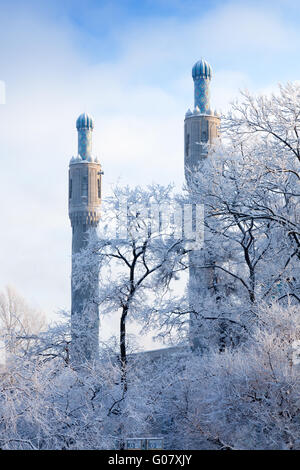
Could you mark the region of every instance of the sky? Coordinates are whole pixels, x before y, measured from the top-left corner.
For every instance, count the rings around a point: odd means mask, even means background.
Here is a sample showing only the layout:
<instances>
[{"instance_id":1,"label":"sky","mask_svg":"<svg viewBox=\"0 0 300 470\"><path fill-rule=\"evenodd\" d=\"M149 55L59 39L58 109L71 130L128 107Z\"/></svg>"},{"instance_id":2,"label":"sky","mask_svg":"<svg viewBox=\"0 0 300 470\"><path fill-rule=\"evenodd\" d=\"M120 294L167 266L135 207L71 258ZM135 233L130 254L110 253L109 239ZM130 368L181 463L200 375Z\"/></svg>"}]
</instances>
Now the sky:
<instances>
[{"instance_id":1,"label":"sky","mask_svg":"<svg viewBox=\"0 0 300 470\"><path fill-rule=\"evenodd\" d=\"M93 148L104 168L103 195L107 194L115 183L131 185L174 182L179 188L183 183L183 121L186 110L193 107L193 86L191 71L193 64L203 56L213 67L211 90L212 108L226 112L241 90L246 88L255 93L270 93L278 84L300 79L300 51L300 4L298 0L223 1L213 0L167 0L63 1L0 1L0 81L5 82L6 102L0 105L0 144L1 174L0 291L8 284L12 285L31 303L45 312L51 321L58 309L70 309L71 232L67 207L68 166L70 158L77 153L76 117L84 111L91 113L95 121Z\"/></svg>"}]
</instances>

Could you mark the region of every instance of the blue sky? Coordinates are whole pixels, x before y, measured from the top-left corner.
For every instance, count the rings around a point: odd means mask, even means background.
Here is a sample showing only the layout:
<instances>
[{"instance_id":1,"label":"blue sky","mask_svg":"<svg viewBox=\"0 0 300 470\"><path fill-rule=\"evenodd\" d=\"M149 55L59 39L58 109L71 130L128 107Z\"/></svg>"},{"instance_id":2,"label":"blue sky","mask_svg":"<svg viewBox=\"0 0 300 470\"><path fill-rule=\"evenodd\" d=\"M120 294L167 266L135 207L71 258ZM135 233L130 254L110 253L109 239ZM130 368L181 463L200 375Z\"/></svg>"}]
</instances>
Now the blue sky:
<instances>
[{"instance_id":1,"label":"blue sky","mask_svg":"<svg viewBox=\"0 0 300 470\"><path fill-rule=\"evenodd\" d=\"M50 317L57 308L69 308L70 290L70 251L71 233L67 212L67 176L69 159L76 153L76 118L83 111L89 112L95 117L94 152L101 159L104 171L104 194L117 181L127 184L167 183L172 180L180 187L183 182L183 119L187 108L193 106L193 88L191 69L195 61L203 56L213 67L213 77L211 85L212 107L226 111L232 101L245 86L254 93L272 91L279 82L298 80L300 75L299 51L300 47L300 4L298 0L224 1L163 0L127 1L16 1L6 2L0 0L0 79L6 82L6 105L0 105L1 179L0 192L2 229L0 237L0 288L9 283L13 285L34 304L46 310Z\"/></svg>"}]
</instances>

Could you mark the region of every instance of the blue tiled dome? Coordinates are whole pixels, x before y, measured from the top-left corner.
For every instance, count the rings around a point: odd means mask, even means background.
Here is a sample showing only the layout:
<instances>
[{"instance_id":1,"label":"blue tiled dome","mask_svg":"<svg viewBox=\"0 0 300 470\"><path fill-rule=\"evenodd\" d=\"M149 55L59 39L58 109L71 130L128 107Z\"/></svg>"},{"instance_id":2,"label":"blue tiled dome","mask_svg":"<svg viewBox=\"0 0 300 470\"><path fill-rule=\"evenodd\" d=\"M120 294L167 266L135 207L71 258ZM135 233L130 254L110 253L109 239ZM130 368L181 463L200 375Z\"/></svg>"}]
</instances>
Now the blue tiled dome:
<instances>
[{"instance_id":1,"label":"blue tiled dome","mask_svg":"<svg viewBox=\"0 0 300 470\"><path fill-rule=\"evenodd\" d=\"M78 130L81 129L93 129L94 127L94 121L92 117L88 114L86 113L82 113L78 118L76 122L76 127Z\"/></svg>"},{"instance_id":2,"label":"blue tiled dome","mask_svg":"<svg viewBox=\"0 0 300 470\"><path fill-rule=\"evenodd\" d=\"M201 59L195 63L192 69L192 75L193 79L196 79L200 77L203 77L211 79L212 75L212 69L211 67L205 60Z\"/></svg>"}]
</instances>

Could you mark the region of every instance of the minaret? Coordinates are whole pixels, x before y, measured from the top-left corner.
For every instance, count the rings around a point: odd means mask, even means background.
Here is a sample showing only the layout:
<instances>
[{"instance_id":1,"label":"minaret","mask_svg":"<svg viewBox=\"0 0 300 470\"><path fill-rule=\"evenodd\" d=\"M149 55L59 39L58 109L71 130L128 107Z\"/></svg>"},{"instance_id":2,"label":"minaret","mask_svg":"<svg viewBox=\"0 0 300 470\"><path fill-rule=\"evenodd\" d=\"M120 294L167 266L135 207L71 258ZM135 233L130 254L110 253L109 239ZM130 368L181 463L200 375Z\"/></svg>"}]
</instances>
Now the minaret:
<instances>
[{"instance_id":1,"label":"minaret","mask_svg":"<svg viewBox=\"0 0 300 470\"><path fill-rule=\"evenodd\" d=\"M71 359L72 363L82 363L86 361L97 359L98 355L99 333L99 315L98 306L95 301L98 290L98 272L88 275L84 285L76 286L74 271L74 258L86 245L90 230L96 230L100 217L101 191L101 166L97 158L92 157L92 133L95 123L90 115L83 113L77 118L76 125L78 133L78 156L71 159L69 167L69 213L72 229L72 249L71 316L71 334L72 338Z\"/></svg>"},{"instance_id":2,"label":"minaret","mask_svg":"<svg viewBox=\"0 0 300 470\"><path fill-rule=\"evenodd\" d=\"M192 74L194 85L194 108L193 112L189 109L185 115L184 128L184 157L185 175L188 189L192 190L192 182L193 176L197 171L201 171L201 166L206 159L215 139L219 137L220 118L217 114L212 112L210 106L210 83L212 76L212 68L207 62L202 59L193 65ZM207 349L207 340L202 326L201 315L206 298L210 296L214 286L215 278L214 269L202 267L214 263L214 259L212 255L206 251L205 242L205 231L204 233L204 244L202 250L195 250L190 253L189 260L190 265L189 272L189 287L190 307L195 313L190 315L190 343L193 350L197 349L203 352ZM204 205L204 217L205 215L205 201L199 197L199 203Z\"/></svg>"}]
</instances>

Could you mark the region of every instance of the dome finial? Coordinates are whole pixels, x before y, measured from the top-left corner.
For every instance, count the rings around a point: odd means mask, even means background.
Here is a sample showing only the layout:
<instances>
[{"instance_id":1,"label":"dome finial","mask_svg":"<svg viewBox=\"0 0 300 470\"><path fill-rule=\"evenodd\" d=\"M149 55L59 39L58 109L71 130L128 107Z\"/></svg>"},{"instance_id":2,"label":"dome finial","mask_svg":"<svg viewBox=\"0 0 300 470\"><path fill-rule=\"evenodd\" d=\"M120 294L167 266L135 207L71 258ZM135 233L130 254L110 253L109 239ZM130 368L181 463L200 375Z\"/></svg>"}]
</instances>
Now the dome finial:
<instances>
[{"instance_id":1,"label":"dome finial","mask_svg":"<svg viewBox=\"0 0 300 470\"><path fill-rule=\"evenodd\" d=\"M199 78L202 77L206 78L211 79L212 75L212 69L209 63L207 62L202 58L200 60L195 63L192 69L192 76L194 80Z\"/></svg>"},{"instance_id":2,"label":"dome finial","mask_svg":"<svg viewBox=\"0 0 300 470\"><path fill-rule=\"evenodd\" d=\"M82 129L93 129L94 127L94 121L92 117L92 116L85 112L78 117L78 118L76 122L76 126L77 130Z\"/></svg>"}]
</instances>

